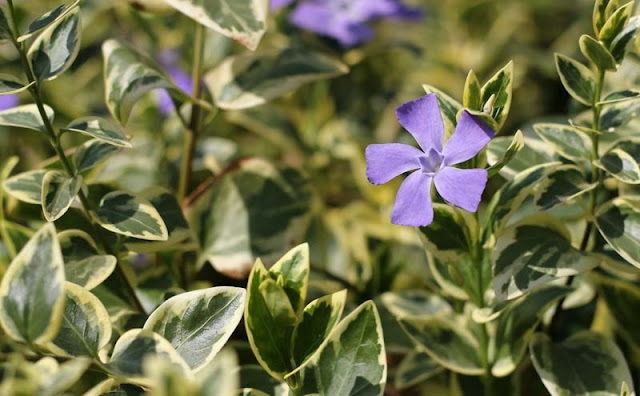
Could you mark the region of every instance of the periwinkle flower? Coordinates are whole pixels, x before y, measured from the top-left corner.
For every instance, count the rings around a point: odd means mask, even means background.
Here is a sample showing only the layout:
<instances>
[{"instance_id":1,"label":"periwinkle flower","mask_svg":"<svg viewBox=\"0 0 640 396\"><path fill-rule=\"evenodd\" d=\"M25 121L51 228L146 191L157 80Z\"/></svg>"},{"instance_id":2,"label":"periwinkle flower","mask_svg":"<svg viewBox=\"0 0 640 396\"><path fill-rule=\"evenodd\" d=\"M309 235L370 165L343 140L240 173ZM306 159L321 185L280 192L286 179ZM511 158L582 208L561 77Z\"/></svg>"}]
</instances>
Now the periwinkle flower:
<instances>
[{"instance_id":1,"label":"periwinkle flower","mask_svg":"<svg viewBox=\"0 0 640 396\"><path fill-rule=\"evenodd\" d=\"M374 32L366 23L372 20L379 18L414 19L422 17L419 9L406 6L399 0L305 0L300 3L291 14L290 21L297 26L336 39L345 47L349 47L369 41L373 38Z\"/></svg>"},{"instance_id":2,"label":"periwinkle flower","mask_svg":"<svg viewBox=\"0 0 640 396\"><path fill-rule=\"evenodd\" d=\"M18 96L16 95L2 95L4 96L0 96L0 111L10 109L17 106L19 103Z\"/></svg>"},{"instance_id":3,"label":"periwinkle flower","mask_svg":"<svg viewBox=\"0 0 640 396\"><path fill-rule=\"evenodd\" d=\"M162 53L159 57L159 62L166 70L180 89L190 95L192 95L192 79L190 75L177 66L178 62L177 60L178 56L175 52L171 51ZM174 108L174 104L170 96L165 89L157 92L157 97L159 104L159 109L161 113L166 115L172 112Z\"/></svg>"},{"instance_id":4,"label":"periwinkle flower","mask_svg":"<svg viewBox=\"0 0 640 396\"><path fill-rule=\"evenodd\" d=\"M453 167L477 155L493 137L494 131L481 120L463 111L453 134L443 147L444 133L444 125L435 94L430 94L404 104L397 109L396 115L401 125L412 134L421 149L405 144L394 143L369 145L365 151L368 180L373 184L383 184L406 172L413 171L403 182L398 190L391 218L393 224L418 227L428 225L433 221L434 213L431 198L432 183L442 198L452 204L470 212L476 212L488 180L488 173L486 169L462 169Z\"/></svg>"},{"instance_id":5,"label":"periwinkle flower","mask_svg":"<svg viewBox=\"0 0 640 396\"><path fill-rule=\"evenodd\" d=\"M283 8L289 5L295 1L296 0L271 0L270 5L270 9L273 11Z\"/></svg>"}]
</instances>

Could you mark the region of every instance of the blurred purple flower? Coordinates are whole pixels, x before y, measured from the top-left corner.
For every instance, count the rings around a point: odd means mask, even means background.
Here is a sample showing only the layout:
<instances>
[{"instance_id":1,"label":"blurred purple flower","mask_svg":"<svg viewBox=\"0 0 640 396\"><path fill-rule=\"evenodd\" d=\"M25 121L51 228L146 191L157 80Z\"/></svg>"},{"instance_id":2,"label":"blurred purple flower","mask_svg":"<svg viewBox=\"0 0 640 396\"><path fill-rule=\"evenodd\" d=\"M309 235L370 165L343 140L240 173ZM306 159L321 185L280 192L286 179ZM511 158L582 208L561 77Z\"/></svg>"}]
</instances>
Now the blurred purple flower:
<instances>
[{"instance_id":1,"label":"blurred purple flower","mask_svg":"<svg viewBox=\"0 0 640 396\"><path fill-rule=\"evenodd\" d=\"M16 95L2 95L4 96L0 96L0 111L10 109L17 106L19 103L18 96Z\"/></svg>"},{"instance_id":2,"label":"blurred purple flower","mask_svg":"<svg viewBox=\"0 0 640 396\"><path fill-rule=\"evenodd\" d=\"M177 66L178 62L178 56L176 52L172 51L168 51L161 54L158 59L159 62L166 70L180 89L190 95L192 94L192 79L190 75ZM159 108L160 112L166 115L172 112L174 108L173 102L170 96L166 90L159 90L157 93L157 97L159 104Z\"/></svg>"},{"instance_id":3,"label":"blurred purple flower","mask_svg":"<svg viewBox=\"0 0 640 396\"><path fill-rule=\"evenodd\" d=\"M295 8L290 18L292 23L297 26L320 34L334 38L339 41L342 46L349 47L369 41L373 39L374 32L366 23L374 19L384 18L405 19L419 19L422 15L421 11L417 8L410 7L402 3L402 0L304 0Z\"/></svg>"},{"instance_id":4,"label":"blurred purple flower","mask_svg":"<svg viewBox=\"0 0 640 396\"><path fill-rule=\"evenodd\" d=\"M270 8L273 12L274 11L287 6L294 2L296 0L271 0L270 4Z\"/></svg>"},{"instance_id":5,"label":"blurred purple flower","mask_svg":"<svg viewBox=\"0 0 640 396\"><path fill-rule=\"evenodd\" d=\"M443 149L444 125L435 94L431 94L404 104L397 109L396 115L400 123L417 141L421 149L405 144L394 143L369 145L365 151L368 180L373 184L383 184L405 172L414 171L404 181L398 190L391 218L392 223L417 227L429 225L433 221L434 213L431 198L431 187L434 182L437 191L448 202L472 213L477 210L488 179L487 169L460 169L452 166L470 159L477 155L493 137L494 131L482 121L464 111L452 136Z\"/></svg>"}]
</instances>

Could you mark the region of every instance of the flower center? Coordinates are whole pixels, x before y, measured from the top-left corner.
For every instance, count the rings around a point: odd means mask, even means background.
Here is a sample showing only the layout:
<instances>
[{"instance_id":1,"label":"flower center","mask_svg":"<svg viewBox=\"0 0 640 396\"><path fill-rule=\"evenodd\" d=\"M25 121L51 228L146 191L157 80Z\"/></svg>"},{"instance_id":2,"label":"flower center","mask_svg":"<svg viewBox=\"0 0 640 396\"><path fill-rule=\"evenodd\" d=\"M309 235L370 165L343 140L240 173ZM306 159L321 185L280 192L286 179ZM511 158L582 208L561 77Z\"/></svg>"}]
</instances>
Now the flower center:
<instances>
[{"instance_id":1,"label":"flower center","mask_svg":"<svg viewBox=\"0 0 640 396\"><path fill-rule=\"evenodd\" d=\"M422 173L433 174L439 171L443 160L443 156L438 151L434 149L430 149L430 150L427 154L420 157L419 159L421 166Z\"/></svg>"}]
</instances>

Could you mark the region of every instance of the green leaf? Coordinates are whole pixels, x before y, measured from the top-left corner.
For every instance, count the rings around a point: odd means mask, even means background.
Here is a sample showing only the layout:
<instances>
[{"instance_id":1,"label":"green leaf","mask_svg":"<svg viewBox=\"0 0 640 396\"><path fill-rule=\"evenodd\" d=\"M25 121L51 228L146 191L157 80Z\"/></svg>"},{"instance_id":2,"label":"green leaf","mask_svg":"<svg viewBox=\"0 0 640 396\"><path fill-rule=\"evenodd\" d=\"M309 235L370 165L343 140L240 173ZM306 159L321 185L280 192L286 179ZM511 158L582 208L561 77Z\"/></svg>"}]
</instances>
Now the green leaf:
<instances>
[{"instance_id":1,"label":"green leaf","mask_svg":"<svg viewBox=\"0 0 640 396\"><path fill-rule=\"evenodd\" d=\"M34 41L31 45L28 52L28 58L30 62L36 78L41 81L54 79L66 71L72 65L80 50L80 35L81 31L78 7L68 12L66 16L57 20L43 31Z\"/></svg>"},{"instance_id":2,"label":"green leaf","mask_svg":"<svg viewBox=\"0 0 640 396\"><path fill-rule=\"evenodd\" d=\"M619 7L618 0L596 0L593 12L593 26L594 32L598 35L600 31L607 21L613 12Z\"/></svg>"},{"instance_id":3,"label":"green leaf","mask_svg":"<svg viewBox=\"0 0 640 396\"><path fill-rule=\"evenodd\" d=\"M623 183L632 184L640 184L640 139L625 139L619 141L612 146L599 160L595 162L595 165L604 170Z\"/></svg>"},{"instance_id":4,"label":"green leaf","mask_svg":"<svg viewBox=\"0 0 640 396\"><path fill-rule=\"evenodd\" d=\"M98 359L98 353L110 342L112 331L110 318L106 309L97 297L82 287L67 281L65 288L65 300L62 324L57 335L48 347L57 354L68 356L86 356Z\"/></svg>"},{"instance_id":5,"label":"green leaf","mask_svg":"<svg viewBox=\"0 0 640 396\"><path fill-rule=\"evenodd\" d=\"M27 33L18 37L18 42L22 42L25 41L41 30L52 25L68 15L71 10L72 12L81 0L76 0L68 4L64 4L59 6L34 20L29 26Z\"/></svg>"},{"instance_id":6,"label":"green leaf","mask_svg":"<svg viewBox=\"0 0 640 396\"><path fill-rule=\"evenodd\" d=\"M636 346L640 346L640 335L636 330L640 324L640 318L636 313L636 309L640 304L640 288L635 284L625 281L598 274L594 276L598 284L598 288L610 312L610 316L616 323L615 329L617 333L621 334L625 340Z\"/></svg>"},{"instance_id":7,"label":"green leaf","mask_svg":"<svg viewBox=\"0 0 640 396\"><path fill-rule=\"evenodd\" d=\"M411 290L405 290L394 292L387 292L381 295L381 300L384 306L391 314L397 318L401 318L407 316L448 316L454 312L449 303L443 298L437 295L421 289L413 289Z\"/></svg>"},{"instance_id":8,"label":"green leaf","mask_svg":"<svg viewBox=\"0 0 640 396\"><path fill-rule=\"evenodd\" d=\"M399 390L406 389L424 382L436 375L444 371L444 367L437 362L428 354L424 352L415 352L415 351L408 354L400 363L395 374L394 386Z\"/></svg>"},{"instance_id":9,"label":"green leaf","mask_svg":"<svg viewBox=\"0 0 640 396\"><path fill-rule=\"evenodd\" d=\"M192 0L164 0L171 6L201 24L237 41L251 50L255 50L266 30L266 22L269 0L210 0L206 1Z\"/></svg>"},{"instance_id":10,"label":"green leaf","mask_svg":"<svg viewBox=\"0 0 640 396\"><path fill-rule=\"evenodd\" d=\"M237 396L240 385L240 376L238 364L238 359L235 353L229 348L221 351L216 358L206 369L199 373L198 379L200 391L200 396Z\"/></svg>"},{"instance_id":11,"label":"green leaf","mask_svg":"<svg viewBox=\"0 0 640 396\"><path fill-rule=\"evenodd\" d=\"M83 375L89 367L92 362L88 359L84 359L80 358L71 360L65 363L59 364L51 357L45 357L34 364L40 369L44 369L41 363L46 360L52 363L53 368L52 372L48 372L43 376L41 385L40 383L37 395L46 396L56 396L61 394L65 394L65 391L72 387Z\"/></svg>"},{"instance_id":12,"label":"green leaf","mask_svg":"<svg viewBox=\"0 0 640 396\"><path fill-rule=\"evenodd\" d=\"M58 219L64 215L70 207L81 188L83 183L82 176L77 176L70 179L65 172L53 170L46 173L43 178L41 201L44 214L46 220L52 222Z\"/></svg>"},{"instance_id":13,"label":"green leaf","mask_svg":"<svg viewBox=\"0 0 640 396\"><path fill-rule=\"evenodd\" d=\"M339 323L327 339L315 361L315 376L319 393L323 395L382 396L387 378L387 367L384 343L380 319L376 308L372 301L366 301Z\"/></svg>"},{"instance_id":14,"label":"green leaf","mask_svg":"<svg viewBox=\"0 0 640 396\"><path fill-rule=\"evenodd\" d=\"M173 94L187 101L192 100L189 96L178 88L172 80L154 60L115 40L107 40L102 47L104 62L104 67L106 102L109 109L114 118L122 124L126 124L132 109L142 95L152 90L161 88L168 89Z\"/></svg>"},{"instance_id":15,"label":"green leaf","mask_svg":"<svg viewBox=\"0 0 640 396\"><path fill-rule=\"evenodd\" d=\"M317 299L308 304L304 309L301 320L296 327L293 334L292 355L297 367L303 366L310 360L339 321L342 315L346 303L347 291L343 290Z\"/></svg>"},{"instance_id":16,"label":"green leaf","mask_svg":"<svg viewBox=\"0 0 640 396\"><path fill-rule=\"evenodd\" d=\"M626 55L627 49L629 43L636 39L638 32L640 29L640 16L632 16L627 25L613 40L610 46L610 50L617 63L621 63Z\"/></svg>"},{"instance_id":17,"label":"green leaf","mask_svg":"<svg viewBox=\"0 0 640 396\"><path fill-rule=\"evenodd\" d=\"M196 384L182 372L169 362L157 357L150 357L143 362L145 377L149 379L151 385L147 395L150 396L170 396L174 395L189 396L201 396Z\"/></svg>"},{"instance_id":18,"label":"green leaf","mask_svg":"<svg viewBox=\"0 0 640 396\"><path fill-rule=\"evenodd\" d=\"M85 117L73 121L65 128L61 131L70 132L75 132L84 134L90 136L117 147L133 147L119 127L110 121L99 117Z\"/></svg>"},{"instance_id":19,"label":"green leaf","mask_svg":"<svg viewBox=\"0 0 640 396\"><path fill-rule=\"evenodd\" d=\"M492 376L501 377L509 375L518 367L526 352L529 342L543 315L552 304L568 294L572 290L568 287L564 286L551 285L546 287L542 287L511 302L500 314L496 331L496 343L497 347L496 358L492 366Z\"/></svg>"},{"instance_id":20,"label":"green leaf","mask_svg":"<svg viewBox=\"0 0 640 396\"><path fill-rule=\"evenodd\" d=\"M5 95L13 95L25 91L30 87L36 82L33 82L27 85L23 84L20 80L13 76L6 74L0 74L0 96Z\"/></svg>"},{"instance_id":21,"label":"green leaf","mask_svg":"<svg viewBox=\"0 0 640 396\"><path fill-rule=\"evenodd\" d=\"M551 396L578 395L618 396L623 382L630 384L633 389L633 381L623 354L614 342L605 336L594 332L584 331L574 335L560 343L554 343L545 335L541 333L536 334L530 344L530 353L535 368Z\"/></svg>"},{"instance_id":22,"label":"green leaf","mask_svg":"<svg viewBox=\"0 0 640 396\"><path fill-rule=\"evenodd\" d=\"M37 105L33 104L29 104L8 109L0 112L0 126L16 127L30 129L47 133L47 131L40 114ZM53 122L55 113L49 106L44 105L45 112L50 122Z\"/></svg>"},{"instance_id":23,"label":"green leaf","mask_svg":"<svg viewBox=\"0 0 640 396\"><path fill-rule=\"evenodd\" d=\"M435 93L437 97L440 110L442 114L445 128L445 137L451 136L457 124L457 115L464 107L457 101L442 91L432 86L424 84L423 87L427 94Z\"/></svg>"},{"instance_id":24,"label":"green leaf","mask_svg":"<svg viewBox=\"0 0 640 396\"><path fill-rule=\"evenodd\" d=\"M179 245L187 247L194 245L193 236L188 223L184 216L182 209L175 196L164 188L158 187L151 187L140 192L139 196L147 200L153 205L160 215L167 228L168 238L166 241L147 241L139 239L130 238L126 241L126 245L130 250L141 253L152 253L173 248Z\"/></svg>"},{"instance_id":25,"label":"green leaf","mask_svg":"<svg viewBox=\"0 0 640 396\"><path fill-rule=\"evenodd\" d=\"M629 196L618 198L611 201L599 208L596 214L596 223L601 234L613 249L628 262L639 268L640 268L640 198Z\"/></svg>"},{"instance_id":26,"label":"green leaf","mask_svg":"<svg viewBox=\"0 0 640 396\"><path fill-rule=\"evenodd\" d=\"M110 361L105 365L111 370L119 375L127 377L127 381L144 385L149 383L148 379L143 377L143 364L146 359L156 357L164 360L173 365L184 373L183 375L188 375L190 371L189 367L168 341L161 336L148 330L142 329L132 329L121 335L114 346L112 355Z\"/></svg>"},{"instance_id":27,"label":"green leaf","mask_svg":"<svg viewBox=\"0 0 640 396\"><path fill-rule=\"evenodd\" d=\"M595 96L595 87L596 85L595 78L591 70L581 63L570 58L560 54L555 55L557 70L563 85L569 94L577 101L587 106L592 106Z\"/></svg>"},{"instance_id":28,"label":"green leaf","mask_svg":"<svg viewBox=\"0 0 640 396\"><path fill-rule=\"evenodd\" d=\"M504 124L508 116L510 109L512 100L513 78L513 61L510 61L505 67L500 70L490 79L486 82L481 91L481 100L482 106L486 106L493 95L494 100L491 106L490 114L496 122L498 126L496 132L500 130Z\"/></svg>"},{"instance_id":29,"label":"green leaf","mask_svg":"<svg viewBox=\"0 0 640 396\"><path fill-rule=\"evenodd\" d=\"M277 168L269 162L257 159L249 159L241 163L239 168L218 179L195 203L188 213L190 224L194 233L199 236L202 249L200 256L200 263L208 261L220 272L230 276L245 279L258 255L269 265L276 261L289 250L290 246L301 243L308 225L312 197L310 183L297 170L287 167Z\"/></svg>"},{"instance_id":30,"label":"green leaf","mask_svg":"<svg viewBox=\"0 0 640 396\"><path fill-rule=\"evenodd\" d=\"M262 366L272 377L282 380L287 373L294 369L290 357L291 339L296 324L297 318L286 293L283 288L274 281L260 260L257 260L250 275L247 288L247 303L244 314L246 330L251 347L258 361Z\"/></svg>"},{"instance_id":31,"label":"green leaf","mask_svg":"<svg viewBox=\"0 0 640 396\"><path fill-rule=\"evenodd\" d=\"M525 143L524 136L519 129L514 135L513 139L500 159L496 161L487 169L489 177L492 177L499 173L504 167L508 165L515 156L525 147Z\"/></svg>"},{"instance_id":32,"label":"green leaf","mask_svg":"<svg viewBox=\"0 0 640 396\"><path fill-rule=\"evenodd\" d=\"M309 246L305 243L290 250L269 269L269 274L285 291L293 309L297 316L301 314L303 309L307 291L310 268L309 259Z\"/></svg>"},{"instance_id":33,"label":"green leaf","mask_svg":"<svg viewBox=\"0 0 640 396\"><path fill-rule=\"evenodd\" d=\"M567 203L588 192L592 191L597 185L597 183L588 183L585 176L580 168L570 165L560 167L549 173L545 181L541 184L539 193L535 201L535 205L546 211L559 204Z\"/></svg>"},{"instance_id":34,"label":"green leaf","mask_svg":"<svg viewBox=\"0 0 640 396\"><path fill-rule=\"evenodd\" d=\"M246 54L228 58L221 63L217 68L205 75L205 82L212 94L215 102L218 107L229 110L245 109L261 105L271 100L282 96L297 89L304 84L339 76L348 73L348 67L339 61L321 53L302 49L289 48L281 51L264 51L254 54Z\"/></svg>"},{"instance_id":35,"label":"green leaf","mask_svg":"<svg viewBox=\"0 0 640 396\"><path fill-rule=\"evenodd\" d=\"M93 139L84 143L76 149L73 155L73 162L78 174L89 170L107 159L107 157L118 150L118 147L98 139Z\"/></svg>"},{"instance_id":36,"label":"green leaf","mask_svg":"<svg viewBox=\"0 0 640 396\"><path fill-rule=\"evenodd\" d=\"M605 46L609 47L616 36L621 33L629 20L633 12L633 2L629 2L619 8L611 15L603 26L598 35L599 40L603 42Z\"/></svg>"},{"instance_id":37,"label":"green leaf","mask_svg":"<svg viewBox=\"0 0 640 396\"><path fill-rule=\"evenodd\" d=\"M463 106L468 109L480 111L482 110L481 95L481 87L479 82L473 70L470 70L467 77L464 88L463 99Z\"/></svg>"},{"instance_id":38,"label":"green leaf","mask_svg":"<svg viewBox=\"0 0 640 396\"><path fill-rule=\"evenodd\" d=\"M101 226L110 231L127 236L141 239L165 241L168 237L168 231L160 215L152 204L147 200L122 191L116 191L108 194L103 197L95 213L97 221Z\"/></svg>"},{"instance_id":39,"label":"green leaf","mask_svg":"<svg viewBox=\"0 0 640 396\"><path fill-rule=\"evenodd\" d=\"M584 56L597 66L599 70L610 71L615 71L617 67L616 61L613 56L604 45L604 44L588 35L581 35L579 42L580 50Z\"/></svg>"},{"instance_id":40,"label":"green leaf","mask_svg":"<svg viewBox=\"0 0 640 396\"><path fill-rule=\"evenodd\" d=\"M5 220L0 223L0 234L3 235L3 241L9 252L9 257L14 258L18 251L22 249L33 235L34 234L32 230L19 224L18 224Z\"/></svg>"},{"instance_id":41,"label":"green leaf","mask_svg":"<svg viewBox=\"0 0 640 396\"><path fill-rule=\"evenodd\" d=\"M481 375L484 371L482 360L479 354L480 348L478 341L470 331L458 323L443 318L425 317L405 317L398 321L417 345L419 350L426 352L439 364L457 373L468 375Z\"/></svg>"},{"instance_id":42,"label":"green leaf","mask_svg":"<svg viewBox=\"0 0 640 396\"><path fill-rule=\"evenodd\" d=\"M3 183L3 187L4 191L16 199L28 203L40 205L41 204L43 179L48 170L44 169L40 170L35 170L22 173L13 176L7 179Z\"/></svg>"},{"instance_id":43,"label":"green leaf","mask_svg":"<svg viewBox=\"0 0 640 396\"><path fill-rule=\"evenodd\" d=\"M580 251L571 245L569 233L563 223L550 216L534 215L523 220L504 230L499 236L495 247L493 272L494 276L493 284L496 297L500 300L509 300L517 297L536 287L553 281L561 277L572 276L595 267L600 262L596 257Z\"/></svg>"},{"instance_id":44,"label":"green leaf","mask_svg":"<svg viewBox=\"0 0 640 396\"><path fill-rule=\"evenodd\" d=\"M159 334L169 341L175 349L182 357L192 370L197 371L208 365L224 345L236 328L242 317L245 301L245 289L230 287L215 287L180 294L171 298L158 307L145 322L144 328Z\"/></svg>"},{"instance_id":45,"label":"green leaf","mask_svg":"<svg viewBox=\"0 0 640 396\"><path fill-rule=\"evenodd\" d=\"M32 344L43 344L54 338L60 327L64 305L64 265L60 247L53 224L49 223L42 227L29 241L12 262L4 276L0 285L0 322L6 333L14 339Z\"/></svg>"},{"instance_id":46,"label":"green leaf","mask_svg":"<svg viewBox=\"0 0 640 396\"><path fill-rule=\"evenodd\" d=\"M2 43L10 39L13 35L13 34L4 10L0 7L0 43Z\"/></svg>"}]
</instances>

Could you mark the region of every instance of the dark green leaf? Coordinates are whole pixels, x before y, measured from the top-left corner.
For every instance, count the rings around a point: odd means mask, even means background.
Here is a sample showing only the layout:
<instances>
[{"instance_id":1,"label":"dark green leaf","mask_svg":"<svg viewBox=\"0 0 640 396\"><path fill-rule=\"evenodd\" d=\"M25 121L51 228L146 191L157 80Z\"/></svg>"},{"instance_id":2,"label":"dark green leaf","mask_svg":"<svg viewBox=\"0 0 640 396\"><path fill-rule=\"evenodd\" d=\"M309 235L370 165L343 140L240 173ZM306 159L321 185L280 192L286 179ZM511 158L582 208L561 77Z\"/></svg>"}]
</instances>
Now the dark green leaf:
<instances>
[{"instance_id":1,"label":"dark green leaf","mask_svg":"<svg viewBox=\"0 0 640 396\"><path fill-rule=\"evenodd\" d=\"M632 184L640 184L640 139L629 139L619 141L610 148L599 160L595 162L595 165L604 170L623 183Z\"/></svg>"},{"instance_id":2,"label":"dark green leaf","mask_svg":"<svg viewBox=\"0 0 640 396\"><path fill-rule=\"evenodd\" d=\"M46 173L43 178L41 201L44 214L46 220L52 222L63 216L67 211L73 202L83 183L82 177L78 176L71 178L64 172L54 170Z\"/></svg>"},{"instance_id":3,"label":"dark green leaf","mask_svg":"<svg viewBox=\"0 0 640 396\"><path fill-rule=\"evenodd\" d=\"M630 263L640 268L640 198L629 196L614 199L606 204L599 208L596 214L596 223L601 234L613 249L621 256Z\"/></svg>"},{"instance_id":4,"label":"dark green leaf","mask_svg":"<svg viewBox=\"0 0 640 396\"><path fill-rule=\"evenodd\" d=\"M594 189L598 184L587 182L584 173L577 167L568 165L562 166L550 173L547 177L545 181L540 187L540 192L534 203L539 207L544 210L550 209L558 204L567 203L584 194Z\"/></svg>"},{"instance_id":5,"label":"dark green leaf","mask_svg":"<svg viewBox=\"0 0 640 396\"><path fill-rule=\"evenodd\" d=\"M588 35L581 35L579 42L580 50L584 56L597 66L599 70L610 71L615 71L617 68L616 61L613 56L605 46L600 42Z\"/></svg>"},{"instance_id":6,"label":"dark green leaf","mask_svg":"<svg viewBox=\"0 0 640 396\"><path fill-rule=\"evenodd\" d=\"M127 138L123 133L120 128L111 122L105 119L97 117L86 117L75 120L68 125L63 131L82 133L118 147L132 147Z\"/></svg>"},{"instance_id":7,"label":"dark green leaf","mask_svg":"<svg viewBox=\"0 0 640 396\"><path fill-rule=\"evenodd\" d=\"M131 237L148 240L157 240L162 241L167 240L168 236L167 229L160 215L152 204L146 199L124 192L117 191L108 194L103 197L96 212L96 218L100 225L110 231Z\"/></svg>"},{"instance_id":8,"label":"dark green leaf","mask_svg":"<svg viewBox=\"0 0 640 396\"><path fill-rule=\"evenodd\" d=\"M621 63L623 60L627 51L628 44L634 40L637 36L640 28L640 16L631 17L627 25L613 40L610 46L610 50L617 63Z\"/></svg>"},{"instance_id":9,"label":"dark green leaf","mask_svg":"<svg viewBox=\"0 0 640 396\"><path fill-rule=\"evenodd\" d=\"M569 94L579 102L590 107L593 103L595 95L595 78L592 72L584 65L570 58L560 54L556 54L556 66L562 83Z\"/></svg>"},{"instance_id":10,"label":"dark green leaf","mask_svg":"<svg viewBox=\"0 0 640 396\"><path fill-rule=\"evenodd\" d=\"M510 109L512 100L513 78L513 61L510 61L506 66L499 71L490 79L486 82L481 91L481 102L483 106L491 105L490 114L497 124L496 133L500 130L504 124L508 116ZM493 95L494 98L493 103L488 103Z\"/></svg>"},{"instance_id":11,"label":"dark green leaf","mask_svg":"<svg viewBox=\"0 0 640 396\"><path fill-rule=\"evenodd\" d=\"M7 74L0 74L0 96L5 95L13 95L24 91L33 85L33 83L26 85L24 84L17 78Z\"/></svg>"},{"instance_id":12,"label":"dark green leaf","mask_svg":"<svg viewBox=\"0 0 640 396\"><path fill-rule=\"evenodd\" d=\"M603 42L605 46L609 47L616 36L621 33L629 20L633 12L633 2L629 2L619 8L611 15L603 26L599 33L598 38Z\"/></svg>"},{"instance_id":13,"label":"dark green leaf","mask_svg":"<svg viewBox=\"0 0 640 396\"><path fill-rule=\"evenodd\" d=\"M68 4L64 4L59 6L34 20L29 26L27 34L21 35L18 39L18 41L21 42L25 41L39 31L53 24L63 18L79 4L80 0L76 0Z\"/></svg>"}]
</instances>

